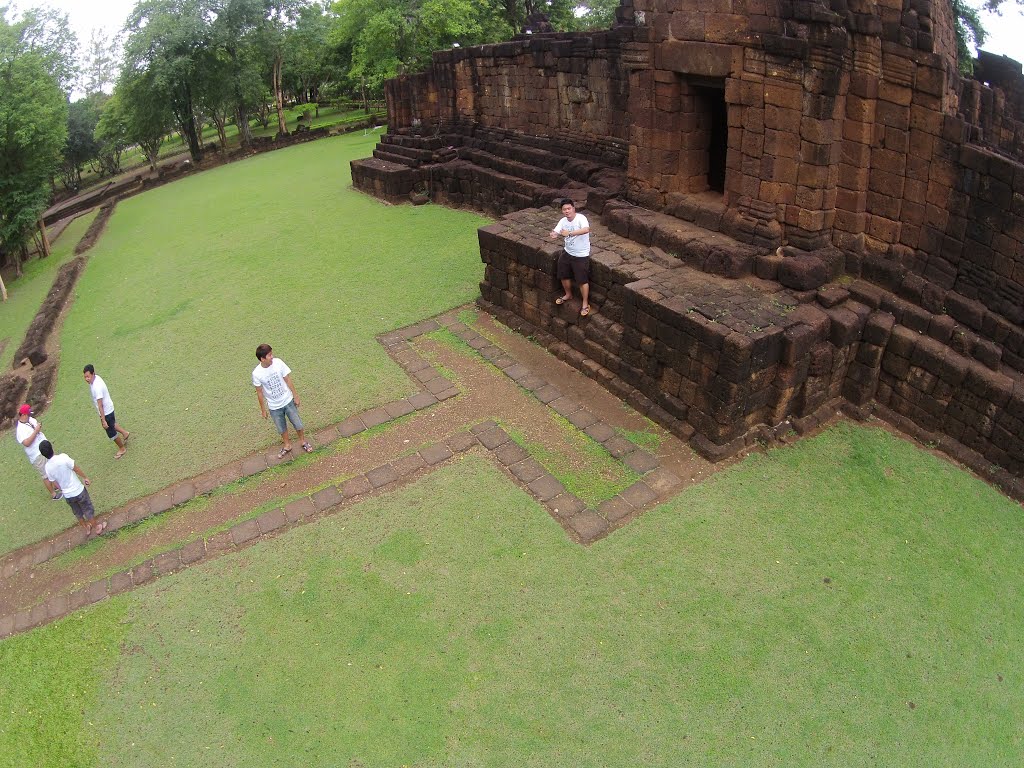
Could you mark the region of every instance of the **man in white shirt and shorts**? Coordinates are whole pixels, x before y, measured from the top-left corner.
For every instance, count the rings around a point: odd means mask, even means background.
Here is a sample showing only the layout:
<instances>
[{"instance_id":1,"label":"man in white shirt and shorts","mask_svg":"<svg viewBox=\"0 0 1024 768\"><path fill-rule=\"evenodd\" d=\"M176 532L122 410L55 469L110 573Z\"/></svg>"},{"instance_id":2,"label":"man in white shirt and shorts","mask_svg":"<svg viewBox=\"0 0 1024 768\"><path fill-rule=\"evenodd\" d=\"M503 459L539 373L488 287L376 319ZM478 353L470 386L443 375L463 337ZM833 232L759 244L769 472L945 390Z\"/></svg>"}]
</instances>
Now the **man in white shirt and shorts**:
<instances>
[{"instance_id":1,"label":"man in white shirt and shorts","mask_svg":"<svg viewBox=\"0 0 1024 768\"><path fill-rule=\"evenodd\" d=\"M557 263L557 278L561 281L564 293L554 301L557 305L562 305L572 300L571 282L574 277L579 286L582 298L581 316L586 317L590 312L589 298L590 232L589 222L585 216L576 212L573 200L563 199L560 204L563 217L549 234L550 239L555 239L560 236L564 238L564 246Z\"/></svg>"},{"instance_id":2,"label":"man in white shirt and shorts","mask_svg":"<svg viewBox=\"0 0 1024 768\"><path fill-rule=\"evenodd\" d=\"M267 344L260 344L255 351L260 364L253 370L252 383L255 388L259 405L264 419L268 418L268 411L283 441L283 447L277 457L282 460L292 449L288 433L287 421L291 422L303 450L310 454L313 450L312 446L304 437L304 426L298 413L299 397L291 380L291 370L282 360L274 358L271 346Z\"/></svg>"},{"instance_id":3,"label":"man in white shirt and shorts","mask_svg":"<svg viewBox=\"0 0 1024 768\"><path fill-rule=\"evenodd\" d=\"M61 489L65 500L69 505L78 522L86 528L88 534L100 534L107 526L106 521L94 521L95 511L87 488L90 484L90 480L72 458L65 454L55 454L51 442L44 440L39 445L40 454L47 459L46 468L47 478Z\"/></svg>"},{"instance_id":4,"label":"man in white shirt and shorts","mask_svg":"<svg viewBox=\"0 0 1024 768\"><path fill-rule=\"evenodd\" d=\"M39 445L47 439L41 430L41 423L31 416L31 406L27 404L22 404L19 409L15 430L16 439L24 448L30 462L40 475L48 492L53 500L58 500L63 496L59 488L47 478L45 469L47 460L39 451Z\"/></svg>"},{"instance_id":5,"label":"man in white shirt and shorts","mask_svg":"<svg viewBox=\"0 0 1024 768\"><path fill-rule=\"evenodd\" d=\"M83 377L89 385L92 399L95 404L100 417L100 422L108 437L114 440L118 448L114 458L119 460L126 451L126 443L131 434L116 423L114 405L104 380L95 373L93 364L87 364L83 370Z\"/></svg>"}]
</instances>

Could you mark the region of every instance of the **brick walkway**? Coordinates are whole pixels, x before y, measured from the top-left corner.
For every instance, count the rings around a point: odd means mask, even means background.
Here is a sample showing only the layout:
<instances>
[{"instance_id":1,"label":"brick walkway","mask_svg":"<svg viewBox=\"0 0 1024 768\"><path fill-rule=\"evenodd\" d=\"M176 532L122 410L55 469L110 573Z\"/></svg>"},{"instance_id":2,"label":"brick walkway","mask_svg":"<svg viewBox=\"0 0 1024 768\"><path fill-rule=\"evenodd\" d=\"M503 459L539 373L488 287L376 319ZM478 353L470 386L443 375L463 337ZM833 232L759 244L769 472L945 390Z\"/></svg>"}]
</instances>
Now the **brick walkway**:
<instances>
[{"instance_id":1,"label":"brick walkway","mask_svg":"<svg viewBox=\"0 0 1024 768\"><path fill-rule=\"evenodd\" d=\"M413 452L398 451L342 482L323 488L222 531L182 544L140 563L32 605L20 606L0 616L0 638L48 623L88 605L290 529L339 512L369 494L387 492L469 452L487 457L541 504L575 541L587 546L677 491L688 478L662 465L666 455L698 462L683 444L665 432L659 457L622 438L612 422L622 409L618 401L563 391L588 386L584 377L509 333L502 337L501 346L489 337L503 336L500 331L485 336L459 322L457 310L433 319L384 335L379 340L391 356L421 388L410 396L360 413L313 435L318 448L381 425L388 425L404 417L417 418L449 400L458 428ZM476 351L471 366L501 371L516 386L483 401L497 403L519 398L536 408L546 406L603 446L611 456L640 475L641 479L595 508L589 508L491 419L479 419L480 403L470 406L473 394L450 379L422 353L423 336L443 328L450 330ZM280 463L276 446L177 484L107 514L108 533L162 513L241 478L256 475ZM86 542L80 526L0 558L0 584ZM518 348L519 359L506 346ZM564 386L574 378L582 381Z\"/></svg>"}]
</instances>

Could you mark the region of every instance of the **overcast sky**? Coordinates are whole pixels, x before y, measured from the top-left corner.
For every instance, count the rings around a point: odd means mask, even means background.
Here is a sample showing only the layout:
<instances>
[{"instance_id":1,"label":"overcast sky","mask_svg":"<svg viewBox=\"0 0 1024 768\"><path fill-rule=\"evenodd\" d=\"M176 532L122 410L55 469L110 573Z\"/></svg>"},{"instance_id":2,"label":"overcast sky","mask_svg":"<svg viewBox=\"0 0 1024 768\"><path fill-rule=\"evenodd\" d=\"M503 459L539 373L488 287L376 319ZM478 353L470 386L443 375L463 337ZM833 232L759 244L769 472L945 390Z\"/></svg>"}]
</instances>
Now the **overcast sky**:
<instances>
[{"instance_id":1,"label":"overcast sky","mask_svg":"<svg viewBox=\"0 0 1024 768\"><path fill-rule=\"evenodd\" d=\"M23 8L39 5L48 5L66 12L83 48L89 39L92 29L97 28L105 29L110 37L117 36L136 0L19 0L16 5ZM984 13L984 22L990 37L983 47L990 52L1009 56L1019 61L1024 60L1024 8L1013 0L1004 0L1006 9L1001 17ZM974 4L980 4L980 0L975 0Z\"/></svg>"}]
</instances>

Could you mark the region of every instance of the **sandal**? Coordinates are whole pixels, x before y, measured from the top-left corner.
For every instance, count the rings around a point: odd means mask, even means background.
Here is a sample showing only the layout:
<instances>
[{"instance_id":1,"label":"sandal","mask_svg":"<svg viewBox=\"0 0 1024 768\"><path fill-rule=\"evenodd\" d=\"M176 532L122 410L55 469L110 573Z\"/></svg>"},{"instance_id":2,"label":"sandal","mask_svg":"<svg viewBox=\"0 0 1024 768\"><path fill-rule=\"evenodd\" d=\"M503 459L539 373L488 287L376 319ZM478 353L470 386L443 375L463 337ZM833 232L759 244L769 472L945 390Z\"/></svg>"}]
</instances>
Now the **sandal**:
<instances>
[{"instance_id":1,"label":"sandal","mask_svg":"<svg viewBox=\"0 0 1024 768\"><path fill-rule=\"evenodd\" d=\"M278 459L282 459L286 457L288 453L290 453L293 448L289 447L287 448L282 448L277 456Z\"/></svg>"},{"instance_id":2,"label":"sandal","mask_svg":"<svg viewBox=\"0 0 1024 768\"><path fill-rule=\"evenodd\" d=\"M580 315L581 317L585 317L589 315L591 310L592 309L588 306L584 306L580 311Z\"/></svg>"},{"instance_id":3,"label":"sandal","mask_svg":"<svg viewBox=\"0 0 1024 768\"><path fill-rule=\"evenodd\" d=\"M313 446L308 442L304 442L301 446L306 453L312 453L314 450Z\"/></svg>"},{"instance_id":4,"label":"sandal","mask_svg":"<svg viewBox=\"0 0 1024 768\"><path fill-rule=\"evenodd\" d=\"M568 303L571 299L571 297L558 296L555 300L555 304L559 306Z\"/></svg>"}]
</instances>

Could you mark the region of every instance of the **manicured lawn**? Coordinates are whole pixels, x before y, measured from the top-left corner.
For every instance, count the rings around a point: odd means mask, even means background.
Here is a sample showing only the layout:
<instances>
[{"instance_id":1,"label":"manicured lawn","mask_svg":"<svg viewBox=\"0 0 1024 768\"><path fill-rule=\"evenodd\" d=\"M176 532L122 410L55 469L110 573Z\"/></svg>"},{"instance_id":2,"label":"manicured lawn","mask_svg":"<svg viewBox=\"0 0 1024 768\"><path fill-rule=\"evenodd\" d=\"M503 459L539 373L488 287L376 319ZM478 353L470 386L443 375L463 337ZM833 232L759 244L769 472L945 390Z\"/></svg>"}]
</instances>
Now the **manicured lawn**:
<instances>
[{"instance_id":1,"label":"manicured lawn","mask_svg":"<svg viewBox=\"0 0 1024 768\"><path fill-rule=\"evenodd\" d=\"M250 379L256 345L266 340L292 368L307 426L314 430L369 407L411 393L412 384L375 341L375 336L474 299L481 270L475 229L488 221L478 215L432 206L388 206L350 189L349 159L368 156L379 136L372 133L331 138L263 155L187 178L120 203L89 260L61 336L61 366L54 403L44 420L47 437L81 464L94 482L90 493L99 510L106 510L277 441L271 424L261 420ZM66 506L48 501L21 450L12 439L0 454L0 553L69 527L73 520ZM113 447L101 430L80 370L90 362L109 384L119 422L133 433L128 454L115 463Z\"/></svg>"},{"instance_id":2,"label":"manicured lawn","mask_svg":"<svg viewBox=\"0 0 1024 768\"><path fill-rule=\"evenodd\" d=\"M8 292L8 301L0 305L0 342L4 345L0 354L0 371L6 372L12 366L14 353L20 345L31 322L51 288L59 267L74 257L74 248L96 216L96 211L75 219L51 244L51 256L40 260L34 257L23 265L23 275L17 279L5 281Z\"/></svg>"},{"instance_id":3,"label":"manicured lawn","mask_svg":"<svg viewBox=\"0 0 1024 768\"><path fill-rule=\"evenodd\" d=\"M1024 758L1024 686L1024 614L1020 602L1024 531L1020 507L950 464L878 430L844 425L795 446L748 458L587 549L572 543L541 508L483 459L469 457L389 496L375 498L258 546L176 575L0 645L0 700L11 714L0 721L0 765L492 766L1010 766ZM77 642L106 652L83 665ZM83 703L80 713L61 703L69 690ZM38 680L44 675L60 682L53 690Z\"/></svg>"}]
</instances>

